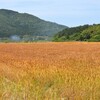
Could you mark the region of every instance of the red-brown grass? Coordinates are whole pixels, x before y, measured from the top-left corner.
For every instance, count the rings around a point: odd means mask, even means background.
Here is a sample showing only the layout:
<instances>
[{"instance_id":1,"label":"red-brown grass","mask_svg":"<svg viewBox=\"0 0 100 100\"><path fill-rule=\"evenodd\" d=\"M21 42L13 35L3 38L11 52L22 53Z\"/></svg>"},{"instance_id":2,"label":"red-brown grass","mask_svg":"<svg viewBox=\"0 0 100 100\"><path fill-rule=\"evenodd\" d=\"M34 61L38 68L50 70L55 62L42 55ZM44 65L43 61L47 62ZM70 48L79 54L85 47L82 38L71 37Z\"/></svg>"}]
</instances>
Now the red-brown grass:
<instances>
[{"instance_id":1,"label":"red-brown grass","mask_svg":"<svg viewBox=\"0 0 100 100\"><path fill-rule=\"evenodd\" d=\"M1 74L0 81L0 94L1 100L53 100L99 100L100 98L100 43L77 42L59 43L54 43L49 42L47 43L17 43L5 43L0 44L0 76Z\"/></svg>"}]
</instances>

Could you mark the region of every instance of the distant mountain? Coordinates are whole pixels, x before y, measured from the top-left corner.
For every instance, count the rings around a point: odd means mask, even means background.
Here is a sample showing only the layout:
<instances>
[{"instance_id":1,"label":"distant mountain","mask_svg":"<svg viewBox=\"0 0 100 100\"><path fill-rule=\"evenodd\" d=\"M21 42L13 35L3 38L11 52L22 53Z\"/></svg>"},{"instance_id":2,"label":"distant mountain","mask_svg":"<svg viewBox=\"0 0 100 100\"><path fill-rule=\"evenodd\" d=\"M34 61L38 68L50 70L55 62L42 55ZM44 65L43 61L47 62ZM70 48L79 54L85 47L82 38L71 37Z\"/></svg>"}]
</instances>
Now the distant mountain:
<instances>
[{"instance_id":1,"label":"distant mountain","mask_svg":"<svg viewBox=\"0 0 100 100\"><path fill-rule=\"evenodd\" d=\"M59 32L54 36L53 41L59 41L57 42L62 41L86 41L99 42L100 40L100 24L96 24L92 25L87 25L76 27L71 28L67 28L60 32Z\"/></svg>"},{"instance_id":2,"label":"distant mountain","mask_svg":"<svg viewBox=\"0 0 100 100\"><path fill-rule=\"evenodd\" d=\"M15 37L16 35L22 38L23 37L29 36L27 37L34 36L52 36L56 33L60 31L61 31L66 28L66 26L60 25L52 22L46 21L43 20L35 16L25 13L20 13L15 11L3 9L0 9L0 38L8 38L14 35Z\"/></svg>"}]
</instances>

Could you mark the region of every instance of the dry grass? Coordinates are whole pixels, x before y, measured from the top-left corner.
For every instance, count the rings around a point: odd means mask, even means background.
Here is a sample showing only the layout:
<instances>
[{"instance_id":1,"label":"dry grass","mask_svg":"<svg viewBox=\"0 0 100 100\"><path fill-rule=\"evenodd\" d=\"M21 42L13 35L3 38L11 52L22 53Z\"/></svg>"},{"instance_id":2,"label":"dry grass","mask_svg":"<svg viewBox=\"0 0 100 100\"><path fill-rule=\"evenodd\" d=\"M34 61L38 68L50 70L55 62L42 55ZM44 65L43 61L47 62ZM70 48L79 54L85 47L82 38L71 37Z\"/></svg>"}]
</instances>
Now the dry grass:
<instances>
[{"instance_id":1,"label":"dry grass","mask_svg":"<svg viewBox=\"0 0 100 100\"><path fill-rule=\"evenodd\" d=\"M14 43L6 44L0 44L0 100L100 100L100 43L90 43L71 42L67 43L42 43L16 44L18 43L12 44Z\"/></svg>"}]
</instances>

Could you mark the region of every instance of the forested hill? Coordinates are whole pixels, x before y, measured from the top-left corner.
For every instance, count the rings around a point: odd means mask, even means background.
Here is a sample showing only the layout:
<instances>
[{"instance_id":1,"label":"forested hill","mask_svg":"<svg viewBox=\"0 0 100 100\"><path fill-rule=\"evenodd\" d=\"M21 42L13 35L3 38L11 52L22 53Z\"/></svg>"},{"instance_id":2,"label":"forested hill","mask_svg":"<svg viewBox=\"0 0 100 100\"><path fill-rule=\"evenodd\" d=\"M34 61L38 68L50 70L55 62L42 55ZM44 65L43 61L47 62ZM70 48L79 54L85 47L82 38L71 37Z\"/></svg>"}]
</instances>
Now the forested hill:
<instances>
[{"instance_id":1,"label":"forested hill","mask_svg":"<svg viewBox=\"0 0 100 100\"><path fill-rule=\"evenodd\" d=\"M71 28L67 28L60 32L59 32L54 36L53 41L86 41L99 42L100 40L100 24L94 24L92 25L87 25L76 27Z\"/></svg>"},{"instance_id":2,"label":"forested hill","mask_svg":"<svg viewBox=\"0 0 100 100\"><path fill-rule=\"evenodd\" d=\"M30 36L52 36L56 33L66 28L66 26L61 25L51 22L45 21L35 16L25 13L20 13L15 11L3 9L0 9L0 38L9 37L11 37L13 35L17 35L22 37L27 35Z\"/></svg>"}]
</instances>

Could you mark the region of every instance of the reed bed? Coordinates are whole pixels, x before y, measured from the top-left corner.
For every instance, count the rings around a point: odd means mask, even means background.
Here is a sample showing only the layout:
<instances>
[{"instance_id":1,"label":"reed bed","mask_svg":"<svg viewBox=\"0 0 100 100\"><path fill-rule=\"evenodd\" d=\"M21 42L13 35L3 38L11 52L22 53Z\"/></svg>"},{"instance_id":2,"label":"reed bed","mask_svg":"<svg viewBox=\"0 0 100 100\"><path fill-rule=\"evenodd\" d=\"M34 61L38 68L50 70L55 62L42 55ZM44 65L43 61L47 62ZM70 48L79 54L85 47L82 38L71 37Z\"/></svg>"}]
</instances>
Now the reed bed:
<instances>
[{"instance_id":1,"label":"reed bed","mask_svg":"<svg viewBox=\"0 0 100 100\"><path fill-rule=\"evenodd\" d=\"M54 43L48 42L46 43L1 43L0 46L0 100L100 100L100 43L96 43L90 42L92 43L84 42L70 42L66 43L58 42L60 43L52 42Z\"/></svg>"}]
</instances>

